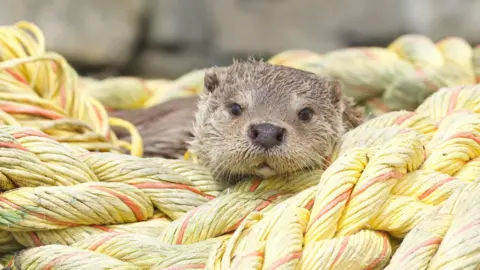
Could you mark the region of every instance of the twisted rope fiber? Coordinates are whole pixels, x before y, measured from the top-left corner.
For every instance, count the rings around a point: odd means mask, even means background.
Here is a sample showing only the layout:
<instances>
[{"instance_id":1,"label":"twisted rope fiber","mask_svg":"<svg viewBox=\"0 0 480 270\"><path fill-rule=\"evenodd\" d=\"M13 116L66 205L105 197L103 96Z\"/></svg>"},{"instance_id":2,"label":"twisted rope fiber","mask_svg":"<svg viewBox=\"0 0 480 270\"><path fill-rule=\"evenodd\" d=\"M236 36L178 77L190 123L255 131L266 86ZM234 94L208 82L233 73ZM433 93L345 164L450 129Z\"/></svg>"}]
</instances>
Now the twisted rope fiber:
<instances>
[{"instance_id":1,"label":"twisted rope fiber","mask_svg":"<svg viewBox=\"0 0 480 270\"><path fill-rule=\"evenodd\" d=\"M52 52L47 52L45 48L45 41L42 31L36 26L28 22L22 21L12 25L0 26L0 89L0 124L30 127L44 132L59 142L66 143L92 151L123 152L123 148L130 150L132 154L138 156L142 156L142 142L140 136L133 126L122 120L114 118L109 118L103 105L98 101L79 89L78 84L79 77L75 71L60 54ZM119 141L111 130L111 126L119 126L127 129L132 135L132 143Z\"/></svg>"},{"instance_id":2,"label":"twisted rope fiber","mask_svg":"<svg viewBox=\"0 0 480 270\"><path fill-rule=\"evenodd\" d=\"M114 147L106 139L111 132L106 127L106 113L97 101L75 90L76 74L60 56L44 52L43 38L38 30L30 24L21 23L0 29L2 43L0 83L8 92L0 93L1 119L7 126L0 126L0 184L5 192L0 195L0 251L12 252L24 247L22 251L4 257L1 261L15 269L91 268L98 269L182 269L217 268L382 269L450 269L473 269L479 264L478 217L478 183L479 133L480 86L474 85L439 89L414 111L398 111L385 114L346 134L332 157L332 163L325 172L319 170L292 175L286 179L274 178L263 181L248 179L228 189L213 181L207 170L189 161L140 158L116 153L89 153L93 148L114 152ZM407 59L417 59L423 67L436 62L422 57L428 53L421 51ZM459 52L454 50L457 55L445 54L444 58L463 66ZM110 121L131 129L127 123L112 118ZM134 151L134 145L117 143ZM98 108L105 117L95 117ZM34 33L31 38L22 28ZM66 98L62 102L62 88Z\"/></svg>"},{"instance_id":3,"label":"twisted rope fiber","mask_svg":"<svg viewBox=\"0 0 480 270\"><path fill-rule=\"evenodd\" d=\"M457 37L447 37L435 43L427 37L415 34L401 35L385 48L377 47L365 47L347 48L334 51L321 55L305 50L291 50L283 52L271 58L269 62L293 67L310 71L320 75L328 75L338 78L343 83L345 94L354 98L357 102L366 106L367 112L377 115L396 110L413 110L429 96L440 88L475 83L479 77L479 47L472 48L464 39Z\"/></svg>"},{"instance_id":4,"label":"twisted rope fiber","mask_svg":"<svg viewBox=\"0 0 480 270\"><path fill-rule=\"evenodd\" d=\"M326 75L336 77L342 82L345 94L352 97L360 104L366 106L366 112L373 115L380 115L390 111L403 110L413 110L429 96L441 88L480 82L480 46L472 48L464 39L457 37L447 37L435 43L425 36L413 34L401 35L386 47L354 47L335 50L322 55L306 50L288 50L275 55L267 61L273 64L283 65L309 71L321 75ZM203 78L205 69L198 69L187 73L174 80L160 79L150 80L128 77L116 77L103 80L94 80L90 78L80 78L81 89L98 100L111 110L119 110L147 108L173 98L196 95L203 91Z\"/></svg>"},{"instance_id":5,"label":"twisted rope fiber","mask_svg":"<svg viewBox=\"0 0 480 270\"><path fill-rule=\"evenodd\" d=\"M101 80L87 77L81 77L79 83L79 88L103 104L109 111L116 110L127 110L145 108L151 107L155 105L174 98L189 96L199 94L203 87L203 78L205 69L193 70L174 80L160 79L145 79L133 77L113 77Z\"/></svg>"},{"instance_id":6,"label":"twisted rope fiber","mask_svg":"<svg viewBox=\"0 0 480 270\"><path fill-rule=\"evenodd\" d=\"M14 170L25 170L24 185L0 194L0 244L3 251L12 252L24 247L21 251L5 257L5 264L15 269L51 269L55 268L80 269L87 265L102 269L334 269L473 269L480 264L478 233L478 177L474 173L479 170L480 144L479 123L480 84L461 87L443 88L430 97L414 112L402 111L388 113L372 120L346 134L337 146L330 165L324 172L320 170L295 174L286 178L248 179L228 189L214 181L207 170L192 161L137 157L114 153L76 152L71 145L56 142L40 131L23 127L5 126L0 128L0 135L10 144L2 144L2 151L9 151L10 157L25 158L19 154L28 152L40 174L53 166L53 158L44 158L61 145L74 162L84 181L32 181L27 169L19 167ZM0 172L10 172L10 163L0 162ZM16 140L14 134L29 134Z\"/></svg>"},{"instance_id":7,"label":"twisted rope fiber","mask_svg":"<svg viewBox=\"0 0 480 270\"><path fill-rule=\"evenodd\" d=\"M100 226L102 225L93 225L69 227L64 229L51 230L31 232L12 232L13 239L25 247L32 247L55 243L55 244L70 245L85 239L92 239L91 236L106 233L131 233L137 235L146 235L152 237L158 237L166 226L172 221L161 214L158 213L153 215L150 219L141 222Z\"/></svg>"}]
</instances>

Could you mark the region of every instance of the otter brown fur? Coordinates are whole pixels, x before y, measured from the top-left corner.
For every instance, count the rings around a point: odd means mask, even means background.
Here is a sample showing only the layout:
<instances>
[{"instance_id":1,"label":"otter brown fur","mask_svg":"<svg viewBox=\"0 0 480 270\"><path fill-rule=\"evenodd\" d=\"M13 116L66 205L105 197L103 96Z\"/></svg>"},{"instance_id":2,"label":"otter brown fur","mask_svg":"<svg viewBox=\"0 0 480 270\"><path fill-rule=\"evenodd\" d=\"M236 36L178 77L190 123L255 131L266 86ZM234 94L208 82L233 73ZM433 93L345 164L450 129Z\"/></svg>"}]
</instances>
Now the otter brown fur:
<instances>
[{"instance_id":1,"label":"otter brown fur","mask_svg":"<svg viewBox=\"0 0 480 270\"><path fill-rule=\"evenodd\" d=\"M342 94L340 81L329 77L321 77L312 73L288 67L275 65L250 59L243 62L235 61L230 67L215 67L207 70L204 79L204 90L200 96L193 132L194 137L190 144L193 151L203 165L211 169L216 179L222 182L233 182L244 177L256 176L263 178L275 175L285 175L295 171L322 168L333 150L334 145L344 133L362 123L362 115L352 100Z\"/></svg>"},{"instance_id":2,"label":"otter brown fur","mask_svg":"<svg viewBox=\"0 0 480 270\"><path fill-rule=\"evenodd\" d=\"M192 96L173 99L149 108L134 110L125 110L108 113L112 116L127 120L133 124L139 132L143 140L145 158L146 157L182 158L188 147L187 142L193 137L192 133L195 109L197 110L198 96ZM125 130L118 128L114 128L114 131L120 139L130 141L130 134Z\"/></svg>"},{"instance_id":3,"label":"otter brown fur","mask_svg":"<svg viewBox=\"0 0 480 270\"><path fill-rule=\"evenodd\" d=\"M254 176L265 177L275 174L287 174L296 170L309 169L323 166L325 159L330 156L333 146L343 133L357 126L363 122L362 116L352 99L342 95L340 83L334 79L287 67L270 65L261 61L250 60L245 62L236 62L227 68L212 68L205 73L204 92L198 97L177 98L146 109L114 112L111 115L125 119L133 123L139 131L144 141L144 155L148 157L181 158L189 146L199 156L200 162L212 170L217 181L232 182L244 176ZM267 149L254 144L249 133L249 125L262 123L271 124L274 128L267 128L266 131L275 131L275 127L285 131L280 144ZM298 119L300 110L308 107L313 111L312 118L306 122ZM233 103L240 105L240 116L234 116L231 112ZM128 140L128 134L117 128L116 132L120 139Z\"/></svg>"}]
</instances>

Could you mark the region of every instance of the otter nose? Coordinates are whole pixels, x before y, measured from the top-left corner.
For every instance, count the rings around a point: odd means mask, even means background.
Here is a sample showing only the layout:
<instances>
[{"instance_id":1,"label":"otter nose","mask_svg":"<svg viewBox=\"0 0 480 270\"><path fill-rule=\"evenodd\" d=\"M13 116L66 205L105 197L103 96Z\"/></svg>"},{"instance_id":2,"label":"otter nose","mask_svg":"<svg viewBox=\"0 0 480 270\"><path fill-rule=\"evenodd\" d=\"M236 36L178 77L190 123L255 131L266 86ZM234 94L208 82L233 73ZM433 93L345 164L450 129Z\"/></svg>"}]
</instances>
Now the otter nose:
<instances>
[{"instance_id":1,"label":"otter nose","mask_svg":"<svg viewBox=\"0 0 480 270\"><path fill-rule=\"evenodd\" d=\"M266 123L262 124L258 124L250 126L249 137L251 138L252 142L267 149L281 144L284 139L285 133L285 129L281 127Z\"/></svg>"}]
</instances>

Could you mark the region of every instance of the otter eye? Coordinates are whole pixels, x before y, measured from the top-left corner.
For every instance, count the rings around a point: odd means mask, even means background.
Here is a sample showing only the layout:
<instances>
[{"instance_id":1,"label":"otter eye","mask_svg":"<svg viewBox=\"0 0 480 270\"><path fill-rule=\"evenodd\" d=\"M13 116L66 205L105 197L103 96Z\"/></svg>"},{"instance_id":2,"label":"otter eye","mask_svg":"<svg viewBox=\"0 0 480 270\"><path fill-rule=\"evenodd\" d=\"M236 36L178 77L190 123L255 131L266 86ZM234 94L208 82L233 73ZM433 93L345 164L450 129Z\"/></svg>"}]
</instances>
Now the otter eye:
<instances>
[{"instance_id":1,"label":"otter eye","mask_svg":"<svg viewBox=\"0 0 480 270\"><path fill-rule=\"evenodd\" d=\"M305 122L310 121L313 115L313 110L309 108L303 108L298 114L299 121L300 120Z\"/></svg>"},{"instance_id":2,"label":"otter eye","mask_svg":"<svg viewBox=\"0 0 480 270\"><path fill-rule=\"evenodd\" d=\"M242 109L240 105L236 103L232 103L234 104L230 105L230 113L235 116L239 116L242 112Z\"/></svg>"}]
</instances>

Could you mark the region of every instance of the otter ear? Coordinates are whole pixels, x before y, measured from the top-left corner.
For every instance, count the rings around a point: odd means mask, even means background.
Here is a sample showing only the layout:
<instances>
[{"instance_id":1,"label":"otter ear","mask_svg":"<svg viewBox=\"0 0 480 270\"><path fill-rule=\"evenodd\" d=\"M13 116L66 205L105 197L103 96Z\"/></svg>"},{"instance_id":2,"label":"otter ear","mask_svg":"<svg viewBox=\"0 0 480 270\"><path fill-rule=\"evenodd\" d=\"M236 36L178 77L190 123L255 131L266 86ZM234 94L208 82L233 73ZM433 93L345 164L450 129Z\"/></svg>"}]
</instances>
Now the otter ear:
<instances>
[{"instance_id":1,"label":"otter ear","mask_svg":"<svg viewBox=\"0 0 480 270\"><path fill-rule=\"evenodd\" d=\"M355 103L354 99L343 94L342 87L342 82L334 78L329 77L327 80L328 87L331 91L331 101L334 106L337 106L343 109L342 115L344 124L347 129L348 130L352 129L360 125L363 121L363 117L362 108L358 107Z\"/></svg>"},{"instance_id":2,"label":"otter ear","mask_svg":"<svg viewBox=\"0 0 480 270\"><path fill-rule=\"evenodd\" d=\"M359 106L356 105L353 98L344 96L343 99L344 110L342 115L345 128L348 130L355 128L360 125L364 122L363 108Z\"/></svg>"},{"instance_id":3,"label":"otter ear","mask_svg":"<svg viewBox=\"0 0 480 270\"><path fill-rule=\"evenodd\" d=\"M226 72L226 68L214 67L215 68L210 68L205 71L204 80L204 86L207 91L212 92L219 86L221 81L224 79Z\"/></svg>"},{"instance_id":4,"label":"otter ear","mask_svg":"<svg viewBox=\"0 0 480 270\"><path fill-rule=\"evenodd\" d=\"M328 77L327 82L327 88L330 89L331 97L331 99L330 99L333 105L339 105L341 106L343 104L340 104L343 99L342 86L341 82L338 80L334 78L330 77Z\"/></svg>"}]
</instances>

